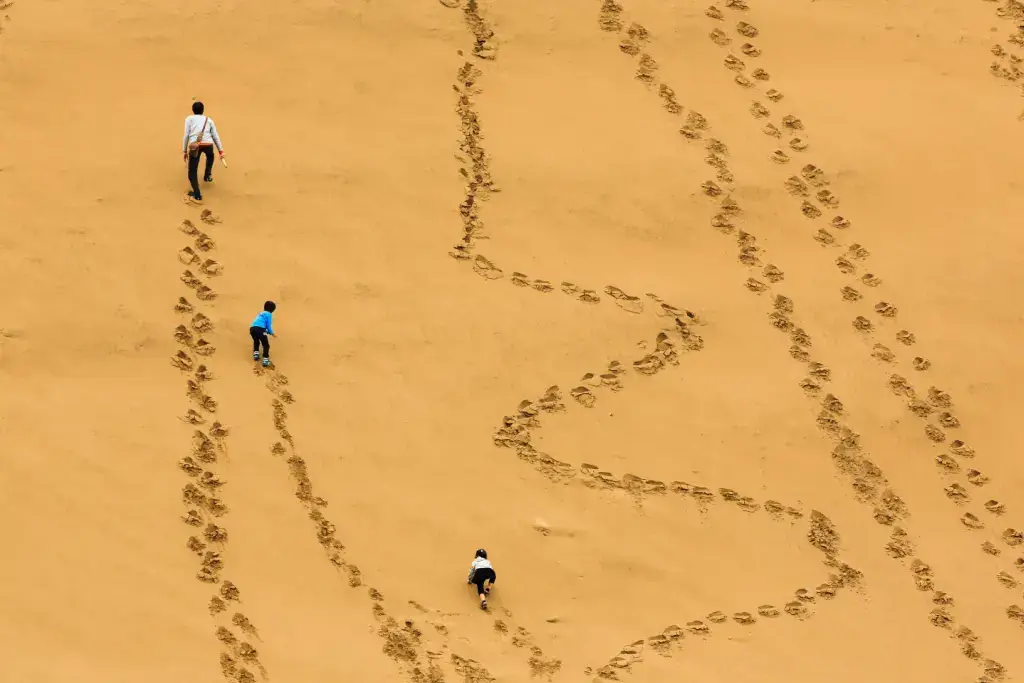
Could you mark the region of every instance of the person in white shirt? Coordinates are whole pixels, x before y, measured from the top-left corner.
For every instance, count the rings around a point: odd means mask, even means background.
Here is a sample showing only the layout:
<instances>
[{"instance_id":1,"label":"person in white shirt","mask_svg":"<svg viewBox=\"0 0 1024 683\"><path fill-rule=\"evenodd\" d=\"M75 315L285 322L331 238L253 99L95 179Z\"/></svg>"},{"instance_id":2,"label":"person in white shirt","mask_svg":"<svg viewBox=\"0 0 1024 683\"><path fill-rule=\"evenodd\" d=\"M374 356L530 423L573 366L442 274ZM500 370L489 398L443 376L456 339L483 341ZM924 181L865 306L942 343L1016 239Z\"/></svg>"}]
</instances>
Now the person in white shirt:
<instances>
[{"instance_id":1,"label":"person in white shirt","mask_svg":"<svg viewBox=\"0 0 1024 683\"><path fill-rule=\"evenodd\" d=\"M198 100L192 104L192 115L186 117L184 127L183 150L184 159L188 166L188 177L192 190L186 195L187 199L196 202L202 202L202 195L198 181L198 169L201 156L205 154L206 158L204 181L208 183L213 182L212 172L214 163L214 157L213 150L215 146L223 160L224 150L214 120L204 115L204 104Z\"/></svg>"},{"instance_id":2,"label":"person in white shirt","mask_svg":"<svg viewBox=\"0 0 1024 683\"><path fill-rule=\"evenodd\" d=\"M480 608L486 610L487 606L486 596L490 593L491 586L496 582L496 574L489 560L485 549L478 549L475 554L475 558L472 563L467 581L468 584L475 584L480 602Z\"/></svg>"}]
</instances>

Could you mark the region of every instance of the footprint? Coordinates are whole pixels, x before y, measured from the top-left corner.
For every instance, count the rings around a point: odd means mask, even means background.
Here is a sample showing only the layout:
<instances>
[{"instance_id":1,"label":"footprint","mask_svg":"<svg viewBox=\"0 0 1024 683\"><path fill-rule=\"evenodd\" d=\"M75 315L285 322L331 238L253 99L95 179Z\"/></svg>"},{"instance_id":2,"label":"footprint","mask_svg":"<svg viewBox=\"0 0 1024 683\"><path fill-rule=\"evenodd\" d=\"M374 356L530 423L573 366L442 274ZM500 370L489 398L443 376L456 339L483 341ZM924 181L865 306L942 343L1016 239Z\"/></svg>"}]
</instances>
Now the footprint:
<instances>
[{"instance_id":1,"label":"footprint","mask_svg":"<svg viewBox=\"0 0 1024 683\"><path fill-rule=\"evenodd\" d=\"M560 286L562 291L567 295L574 296L582 291L580 287L571 282L563 281Z\"/></svg>"},{"instance_id":2,"label":"footprint","mask_svg":"<svg viewBox=\"0 0 1024 683\"><path fill-rule=\"evenodd\" d=\"M850 221L841 216L837 216L832 219L831 223L832 227L836 229L843 230L850 228L851 223Z\"/></svg>"},{"instance_id":3,"label":"footprint","mask_svg":"<svg viewBox=\"0 0 1024 683\"><path fill-rule=\"evenodd\" d=\"M716 28L710 32L709 37L716 45L723 46L730 44L732 39L728 37L728 36L723 30Z\"/></svg>"},{"instance_id":4,"label":"footprint","mask_svg":"<svg viewBox=\"0 0 1024 683\"><path fill-rule=\"evenodd\" d=\"M622 309L632 313L639 313L643 311L643 301L638 297L629 295L619 288L608 284L604 289L605 293L612 297L615 301Z\"/></svg>"},{"instance_id":5,"label":"footprint","mask_svg":"<svg viewBox=\"0 0 1024 683\"><path fill-rule=\"evenodd\" d=\"M765 95L770 101L775 102L779 102L784 98L783 93L776 89L773 88L766 91Z\"/></svg>"},{"instance_id":6,"label":"footprint","mask_svg":"<svg viewBox=\"0 0 1024 683\"><path fill-rule=\"evenodd\" d=\"M740 47L741 52L745 55L749 57L757 57L761 55L762 51L750 43L743 43Z\"/></svg>"},{"instance_id":7,"label":"footprint","mask_svg":"<svg viewBox=\"0 0 1024 683\"><path fill-rule=\"evenodd\" d=\"M190 236L195 236L200 234L200 231L194 225L191 221L186 219L182 223L179 229L186 234Z\"/></svg>"},{"instance_id":8,"label":"footprint","mask_svg":"<svg viewBox=\"0 0 1024 683\"><path fill-rule=\"evenodd\" d=\"M925 435L931 440L938 443L944 442L946 439L946 434L933 425L925 425Z\"/></svg>"},{"instance_id":9,"label":"footprint","mask_svg":"<svg viewBox=\"0 0 1024 683\"><path fill-rule=\"evenodd\" d=\"M923 418L931 414L933 408L928 404L923 401L916 399L912 399L908 405L911 411L916 415Z\"/></svg>"},{"instance_id":10,"label":"footprint","mask_svg":"<svg viewBox=\"0 0 1024 683\"><path fill-rule=\"evenodd\" d=\"M712 227L726 234L730 234L735 229L735 225L723 214L719 213L714 215L711 220Z\"/></svg>"},{"instance_id":11,"label":"footprint","mask_svg":"<svg viewBox=\"0 0 1024 683\"><path fill-rule=\"evenodd\" d=\"M928 399L935 407L949 408L952 404L952 400L949 394L933 386L928 389ZM957 440L950 446L958 449L965 448L964 442ZM970 452L972 458L973 454L972 449L967 448Z\"/></svg>"},{"instance_id":12,"label":"footprint","mask_svg":"<svg viewBox=\"0 0 1024 683\"><path fill-rule=\"evenodd\" d=\"M202 284L201 280L194 275L190 270L185 270L180 277L180 280L187 286L193 289L197 288Z\"/></svg>"},{"instance_id":13,"label":"footprint","mask_svg":"<svg viewBox=\"0 0 1024 683\"><path fill-rule=\"evenodd\" d=\"M687 622L686 628L692 633L699 635L710 635L710 629L703 621L697 620Z\"/></svg>"},{"instance_id":14,"label":"footprint","mask_svg":"<svg viewBox=\"0 0 1024 683\"><path fill-rule=\"evenodd\" d=\"M585 407L590 408L595 404L596 398L590 389L584 386L578 386L570 390L570 395L578 402Z\"/></svg>"},{"instance_id":15,"label":"footprint","mask_svg":"<svg viewBox=\"0 0 1024 683\"><path fill-rule=\"evenodd\" d=\"M830 381L830 370L822 364L817 362L813 362L808 364L809 373L811 376L824 381Z\"/></svg>"},{"instance_id":16,"label":"footprint","mask_svg":"<svg viewBox=\"0 0 1024 683\"><path fill-rule=\"evenodd\" d=\"M745 88L749 88L754 87L755 83L741 73L735 76L733 80L738 85Z\"/></svg>"},{"instance_id":17,"label":"footprint","mask_svg":"<svg viewBox=\"0 0 1024 683\"><path fill-rule=\"evenodd\" d=\"M912 345L916 342L916 338L914 334L906 330L901 330L897 332L896 337L897 341L907 346Z\"/></svg>"},{"instance_id":18,"label":"footprint","mask_svg":"<svg viewBox=\"0 0 1024 683\"><path fill-rule=\"evenodd\" d=\"M214 328L213 322L206 316L202 313L197 313L191 320L191 326L193 330L202 333L212 331Z\"/></svg>"},{"instance_id":19,"label":"footprint","mask_svg":"<svg viewBox=\"0 0 1024 683\"><path fill-rule=\"evenodd\" d=\"M808 218L813 219L819 218L822 214L821 210L806 200L804 200L801 204L800 210L803 215Z\"/></svg>"},{"instance_id":20,"label":"footprint","mask_svg":"<svg viewBox=\"0 0 1024 683\"><path fill-rule=\"evenodd\" d=\"M842 256L836 258L835 262L840 271L845 274L851 274L855 272L856 268L854 264L846 258Z\"/></svg>"},{"instance_id":21,"label":"footprint","mask_svg":"<svg viewBox=\"0 0 1024 683\"><path fill-rule=\"evenodd\" d=\"M792 313L794 309L793 301L788 297L781 295L777 295L773 303L775 310L781 313Z\"/></svg>"},{"instance_id":22,"label":"footprint","mask_svg":"<svg viewBox=\"0 0 1024 683\"><path fill-rule=\"evenodd\" d=\"M178 301L174 308L175 311L179 313L190 313L194 312L194 307L188 301L185 297L179 297Z\"/></svg>"},{"instance_id":23,"label":"footprint","mask_svg":"<svg viewBox=\"0 0 1024 683\"><path fill-rule=\"evenodd\" d=\"M1024 531L1019 531L1014 528L1009 528L1001 533L1002 542L1013 548L1015 548L1023 543L1024 543Z\"/></svg>"},{"instance_id":24,"label":"footprint","mask_svg":"<svg viewBox=\"0 0 1024 683\"><path fill-rule=\"evenodd\" d=\"M807 362L810 357L808 352L803 349L800 346L794 345L790 347L789 354L796 360L800 362Z\"/></svg>"},{"instance_id":25,"label":"footprint","mask_svg":"<svg viewBox=\"0 0 1024 683\"><path fill-rule=\"evenodd\" d=\"M756 118L763 118L769 116L770 114L769 110L760 103L755 101L752 104L749 109L750 113Z\"/></svg>"},{"instance_id":26,"label":"footprint","mask_svg":"<svg viewBox=\"0 0 1024 683\"><path fill-rule=\"evenodd\" d=\"M821 190L816 193L816 199L824 205L831 208L836 208L840 204L838 199L830 190Z\"/></svg>"},{"instance_id":27,"label":"footprint","mask_svg":"<svg viewBox=\"0 0 1024 683\"><path fill-rule=\"evenodd\" d=\"M977 486L983 486L990 482L989 478L977 470L972 469L967 471L967 479L970 484Z\"/></svg>"},{"instance_id":28,"label":"footprint","mask_svg":"<svg viewBox=\"0 0 1024 683\"><path fill-rule=\"evenodd\" d=\"M961 503L967 502L970 498L968 492L961 485L954 483L944 489L947 496L956 502Z\"/></svg>"},{"instance_id":29,"label":"footprint","mask_svg":"<svg viewBox=\"0 0 1024 683\"><path fill-rule=\"evenodd\" d=\"M800 119L791 115L786 115L781 120L783 127L792 130L804 130L804 125ZM822 174L819 170L815 178L820 178ZM805 172L805 177L809 178ZM812 165L811 168L815 168Z\"/></svg>"},{"instance_id":30,"label":"footprint","mask_svg":"<svg viewBox=\"0 0 1024 683\"><path fill-rule=\"evenodd\" d=\"M756 618L748 612L738 612L733 615L734 621L741 624L748 625L756 623Z\"/></svg>"},{"instance_id":31,"label":"footprint","mask_svg":"<svg viewBox=\"0 0 1024 683\"><path fill-rule=\"evenodd\" d=\"M827 231L823 229L818 229L813 236L816 241L825 246L831 245L835 243L835 237Z\"/></svg>"},{"instance_id":32,"label":"footprint","mask_svg":"<svg viewBox=\"0 0 1024 683\"><path fill-rule=\"evenodd\" d=\"M995 500L990 500L985 502L984 506L986 510L993 514L998 515L1004 514L1006 510L1005 505Z\"/></svg>"},{"instance_id":33,"label":"footprint","mask_svg":"<svg viewBox=\"0 0 1024 683\"><path fill-rule=\"evenodd\" d=\"M196 238L195 242L196 248L200 251L206 252L215 248L215 243L211 237L204 233L200 232Z\"/></svg>"},{"instance_id":34,"label":"footprint","mask_svg":"<svg viewBox=\"0 0 1024 683\"><path fill-rule=\"evenodd\" d=\"M781 313L777 311L769 314L769 319L773 327L784 332L790 332L794 327L792 321Z\"/></svg>"},{"instance_id":35,"label":"footprint","mask_svg":"<svg viewBox=\"0 0 1024 683\"><path fill-rule=\"evenodd\" d=\"M947 610L940 608L936 608L931 611L929 617L932 624L938 627L952 630L954 624L954 620Z\"/></svg>"},{"instance_id":36,"label":"footprint","mask_svg":"<svg viewBox=\"0 0 1024 683\"><path fill-rule=\"evenodd\" d=\"M984 528L984 523L974 515L971 513L965 513L961 518L961 522L968 528L974 530L979 530Z\"/></svg>"},{"instance_id":37,"label":"footprint","mask_svg":"<svg viewBox=\"0 0 1024 683\"><path fill-rule=\"evenodd\" d=\"M781 150L776 150L771 153L770 157L773 162L781 164L788 163L790 160L789 156Z\"/></svg>"},{"instance_id":38,"label":"footprint","mask_svg":"<svg viewBox=\"0 0 1024 683\"><path fill-rule=\"evenodd\" d=\"M915 370L920 371L924 371L928 370L931 366L931 361L926 359L922 357L916 357L912 360L912 364Z\"/></svg>"},{"instance_id":39,"label":"footprint","mask_svg":"<svg viewBox=\"0 0 1024 683\"><path fill-rule=\"evenodd\" d=\"M191 247L186 247L178 252L178 260L187 266L200 262L200 258Z\"/></svg>"},{"instance_id":40,"label":"footprint","mask_svg":"<svg viewBox=\"0 0 1024 683\"><path fill-rule=\"evenodd\" d=\"M891 318L896 316L898 312L897 308L887 302L882 301L876 304L874 307L875 312L882 317L887 317Z\"/></svg>"},{"instance_id":41,"label":"footprint","mask_svg":"<svg viewBox=\"0 0 1024 683\"><path fill-rule=\"evenodd\" d=\"M221 219L212 213L212 211L208 209L205 209L201 212L200 219L204 222L211 225L220 223Z\"/></svg>"},{"instance_id":42,"label":"footprint","mask_svg":"<svg viewBox=\"0 0 1024 683\"><path fill-rule=\"evenodd\" d=\"M877 343L873 346L872 355L873 357L884 362L893 362L895 359L895 354L887 347L881 344Z\"/></svg>"},{"instance_id":43,"label":"footprint","mask_svg":"<svg viewBox=\"0 0 1024 683\"><path fill-rule=\"evenodd\" d=\"M862 316L857 316L852 323L855 329L861 332L868 333L872 331L873 327L872 323L869 320Z\"/></svg>"},{"instance_id":44,"label":"footprint","mask_svg":"<svg viewBox=\"0 0 1024 683\"><path fill-rule=\"evenodd\" d=\"M746 11L749 7L745 0L725 0L725 6L731 9L741 11Z\"/></svg>"},{"instance_id":45,"label":"footprint","mask_svg":"<svg viewBox=\"0 0 1024 683\"><path fill-rule=\"evenodd\" d=\"M207 259L199 266L199 270L204 274L208 276L219 276L222 272L222 266L213 259Z\"/></svg>"},{"instance_id":46,"label":"footprint","mask_svg":"<svg viewBox=\"0 0 1024 683\"><path fill-rule=\"evenodd\" d=\"M857 290L849 286L844 286L841 290L842 298L846 301L854 302L859 300L863 297Z\"/></svg>"},{"instance_id":47,"label":"footprint","mask_svg":"<svg viewBox=\"0 0 1024 683\"><path fill-rule=\"evenodd\" d=\"M809 334L808 334L801 328L796 328L791 335L791 340L793 344L805 347L812 347L812 340Z\"/></svg>"},{"instance_id":48,"label":"footprint","mask_svg":"<svg viewBox=\"0 0 1024 683\"><path fill-rule=\"evenodd\" d=\"M218 296L215 291L205 285L201 285L196 291L196 295L198 299L205 301L209 301L214 299Z\"/></svg>"},{"instance_id":49,"label":"footprint","mask_svg":"<svg viewBox=\"0 0 1024 683\"><path fill-rule=\"evenodd\" d=\"M753 278L749 278L744 285L751 291L758 293L762 293L768 289L767 285Z\"/></svg>"},{"instance_id":50,"label":"footprint","mask_svg":"<svg viewBox=\"0 0 1024 683\"><path fill-rule=\"evenodd\" d=\"M871 287L876 287L880 285L882 281L877 277L870 273L867 273L860 278L861 282L865 285Z\"/></svg>"},{"instance_id":51,"label":"footprint","mask_svg":"<svg viewBox=\"0 0 1024 683\"><path fill-rule=\"evenodd\" d=\"M202 356L209 356L215 353L216 347L211 344L204 339L201 338L196 342L195 349L196 354Z\"/></svg>"},{"instance_id":52,"label":"footprint","mask_svg":"<svg viewBox=\"0 0 1024 683\"><path fill-rule=\"evenodd\" d=\"M784 280L784 273L774 265L768 263L762 271L763 276L771 283L777 283Z\"/></svg>"},{"instance_id":53,"label":"footprint","mask_svg":"<svg viewBox=\"0 0 1024 683\"><path fill-rule=\"evenodd\" d=\"M765 604L758 607L758 613L762 616L766 618L775 618L780 616L780 611L772 605Z\"/></svg>"},{"instance_id":54,"label":"footprint","mask_svg":"<svg viewBox=\"0 0 1024 683\"><path fill-rule=\"evenodd\" d=\"M1005 571L1001 571L997 576L997 579L1004 587L1012 589L1017 587L1019 584L1017 580Z\"/></svg>"},{"instance_id":55,"label":"footprint","mask_svg":"<svg viewBox=\"0 0 1024 683\"><path fill-rule=\"evenodd\" d=\"M715 611L707 615L707 619L713 623L718 624L724 623L728 621L728 617L724 613L720 611Z\"/></svg>"},{"instance_id":56,"label":"footprint","mask_svg":"<svg viewBox=\"0 0 1024 683\"><path fill-rule=\"evenodd\" d=\"M193 364L193 360L183 351L178 351L176 355L171 358L171 363L180 370L187 371L191 371Z\"/></svg>"},{"instance_id":57,"label":"footprint","mask_svg":"<svg viewBox=\"0 0 1024 683\"><path fill-rule=\"evenodd\" d=\"M787 614L799 618L803 618L807 616L809 612L806 606L800 602L794 601L786 604L784 608Z\"/></svg>"},{"instance_id":58,"label":"footprint","mask_svg":"<svg viewBox=\"0 0 1024 683\"><path fill-rule=\"evenodd\" d=\"M848 249L848 254L853 258L860 260L866 259L870 254L867 250L860 245L854 242Z\"/></svg>"},{"instance_id":59,"label":"footprint","mask_svg":"<svg viewBox=\"0 0 1024 683\"><path fill-rule=\"evenodd\" d=\"M801 170L801 175L809 182L816 187L822 187L829 184L827 180L824 176L824 172L813 164L807 164ZM802 129L802 123L794 117L785 117L783 122L786 127L796 130Z\"/></svg>"},{"instance_id":60,"label":"footprint","mask_svg":"<svg viewBox=\"0 0 1024 683\"><path fill-rule=\"evenodd\" d=\"M751 73L751 77L757 80L764 81L769 81L770 77L769 73L765 70L761 68L755 68Z\"/></svg>"},{"instance_id":61,"label":"footprint","mask_svg":"<svg viewBox=\"0 0 1024 683\"><path fill-rule=\"evenodd\" d=\"M532 288L543 293L547 293L552 292L554 288L552 284L545 280L539 279L535 279L531 284Z\"/></svg>"},{"instance_id":62,"label":"footprint","mask_svg":"<svg viewBox=\"0 0 1024 683\"><path fill-rule=\"evenodd\" d=\"M805 197L809 195L809 188L801 179L796 176L790 176L783 185L791 195Z\"/></svg>"},{"instance_id":63,"label":"footprint","mask_svg":"<svg viewBox=\"0 0 1024 683\"><path fill-rule=\"evenodd\" d=\"M680 134L689 139L693 140L700 139L702 135L700 130L689 124L684 124L679 130Z\"/></svg>"},{"instance_id":64,"label":"footprint","mask_svg":"<svg viewBox=\"0 0 1024 683\"><path fill-rule=\"evenodd\" d=\"M801 152L807 150L809 146L807 142L801 138L797 137L793 137L788 143L789 147L795 151Z\"/></svg>"},{"instance_id":65,"label":"footprint","mask_svg":"<svg viewBox=\"0 0 1024 683\"><path fill-rule=\"evenodd\" d=\"M702 193L710 197L719 197L722 193L722 189L717 184L712 181L707 181L701 184Z\"/></svg>"},{"instance_id":66,"label":"footprint","mask_svg":"<svg viewBox=\"0 0 1024 683\"><path fill-rule=\"evenodd\" d=\"M473 267L475 272L487 279L497 279L503 277L503 271L482 255L475 255L473 262Z\"/></svg>"},{"instance_id":67,"label":"footprint","mask_svg":"<svg viewBox=\"0 0 1024 683\"><path fill-rule=\"evenodd\" d=\"M584 289L577 297L578 300L582 302L591 304L595 304L599 303L601 299L594 290Z\"/></svg>"},{"instance_id":68,"label":"footprint","mask_svg":"<svg viewBox=\"0 0 1024 683\"><path fill-rule=\"evenodd\" d=\"M736 27L737 32L741 35L748 38L755 38L758 34L758 29L752 25L746 22L739 22Z\"/></svg>"},{"instance_id":69,"label":"footprint","mask_svg":"<svg viewBox=\"0 0 1024 683\"><path fill-rule=\"evenodd\" d=\"M766 124L762 130L764 134L777 138L781 138L781 131L772 123Z\"/></svg>"}]
</instances>

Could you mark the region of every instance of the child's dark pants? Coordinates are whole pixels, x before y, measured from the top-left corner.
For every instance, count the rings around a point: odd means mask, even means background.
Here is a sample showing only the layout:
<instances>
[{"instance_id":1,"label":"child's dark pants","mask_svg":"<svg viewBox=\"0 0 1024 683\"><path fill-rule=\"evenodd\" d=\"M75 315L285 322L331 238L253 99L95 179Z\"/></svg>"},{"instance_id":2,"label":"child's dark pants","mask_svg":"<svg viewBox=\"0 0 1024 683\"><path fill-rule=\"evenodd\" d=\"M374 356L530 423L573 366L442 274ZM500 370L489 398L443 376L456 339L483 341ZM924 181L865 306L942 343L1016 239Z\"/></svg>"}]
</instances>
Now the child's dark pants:
<instances>
[{"instance_id":1,"label":"child's dark pants","mask_svg":"<svg viewBox=\"0 0 1024 683\"><path fill-rule=\"evenodd\" d=\"M492 568L481 568L474 571L473 581L478 591L478 595L485 595L484 584L487 580L492 584L494 584L496 580L496 574Z\"/></svg>"},{"instance_id":2,"label":"child's dark pants","mask_svg":"<svg viewBox=\"0 0 1024 683\"><path fill-rule=\"evenodd\" d=\"M269 339L266 333L266 329L256 326L250 327L250 334L253 340L253 350L254 354L259 352L262 345L262 350L263 358L269 358L269 349L270 351Z\"/></svg>"}]
</instances>

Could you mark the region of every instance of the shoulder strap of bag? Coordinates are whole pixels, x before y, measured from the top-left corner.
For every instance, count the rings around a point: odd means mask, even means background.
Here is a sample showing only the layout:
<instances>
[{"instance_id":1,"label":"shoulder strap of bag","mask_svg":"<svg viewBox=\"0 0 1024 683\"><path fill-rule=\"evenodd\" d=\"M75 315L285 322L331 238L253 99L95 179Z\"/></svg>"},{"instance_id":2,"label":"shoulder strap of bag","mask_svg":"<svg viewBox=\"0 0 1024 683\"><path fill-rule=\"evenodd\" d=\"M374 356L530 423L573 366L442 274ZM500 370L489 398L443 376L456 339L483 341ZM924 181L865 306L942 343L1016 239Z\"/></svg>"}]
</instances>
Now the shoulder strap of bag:
<instances>
[{"instance_id":1,"label":"shoulder strap of bag","mask_svg":"<svg viewBox=\"0 0 1024 683\"><path fill-rule=\"evenodd\" d=\"M207 126L209 120L208 116L204 118L204 124L199 134L199 136L196 142L202 144L202 139L205 133L205 129Z\"/></svg>"}]
</instances>

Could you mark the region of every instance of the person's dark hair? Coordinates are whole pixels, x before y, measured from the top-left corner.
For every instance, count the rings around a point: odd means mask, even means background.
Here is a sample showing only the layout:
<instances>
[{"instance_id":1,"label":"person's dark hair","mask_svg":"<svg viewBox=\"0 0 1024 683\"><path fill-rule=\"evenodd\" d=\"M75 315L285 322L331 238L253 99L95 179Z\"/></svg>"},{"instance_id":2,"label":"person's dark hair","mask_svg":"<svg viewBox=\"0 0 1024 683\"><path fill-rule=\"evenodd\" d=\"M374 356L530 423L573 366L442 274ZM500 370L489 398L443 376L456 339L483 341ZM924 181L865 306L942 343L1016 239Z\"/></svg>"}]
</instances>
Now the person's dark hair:
<instances>
[{"instance_id":1,"label":"person's dark hair","mask_svg":"<svg viewBox=\"0 0 1024 683\"><path fill-rule=\"evenodd\" d=\"M487 557L487 551L484 549L478 549L476 552L476 557L486 559Z\"/></svg>"},{"instance_id":2,"label":"person's dark hair","mask_svg":"<svg viewBox=\"0 0 1024 683\"><path fill-rule=\"evenodd\" d=\"M272 301L266 301L264 305L264 311L272 313L276 310L276 304Z\"/></svg>"},{"instance_id":3,"label":"person's dark hair","mask_svg":"<svg viewBox=\"0 0 1024 683\"><path fill-rule=\"evenodd\" d=\"M193 114L198 115L202 115L204 112L204 104L200 101L195 101L192 105L192 110Z\"/></svg>"}]
</instances>

